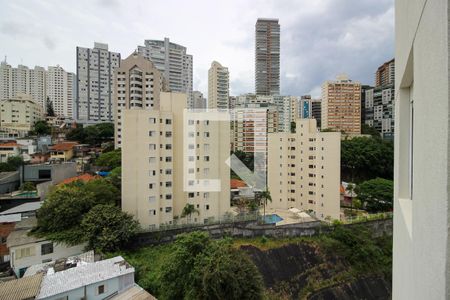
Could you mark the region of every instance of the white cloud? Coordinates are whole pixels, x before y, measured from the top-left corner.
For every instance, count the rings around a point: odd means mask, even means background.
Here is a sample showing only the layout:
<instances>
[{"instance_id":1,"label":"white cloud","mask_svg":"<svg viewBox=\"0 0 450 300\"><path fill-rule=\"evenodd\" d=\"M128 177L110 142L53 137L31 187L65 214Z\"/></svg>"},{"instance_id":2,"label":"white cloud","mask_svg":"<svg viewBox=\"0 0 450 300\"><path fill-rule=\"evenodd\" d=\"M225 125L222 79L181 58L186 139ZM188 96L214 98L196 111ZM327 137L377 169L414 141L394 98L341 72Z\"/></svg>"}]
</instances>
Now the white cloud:
<instances>
[{"instance_id":1,"label":"white cloud","mask_svg":"<svg viewBox=\"0 0 450 300\"><path fill-rule=\"evenodd\" d=\"M183 1L179 0L125 1L86 0L72 1L51 0L34 2L23 0L0 0L0 56L8 55L8 63L15 65L21 62L30 66L38 65L45 66L59 64L69 71L75 71L75 46L92 47L94 41L109 43L110 50L119 52L126 57L147 39L162 39L167 36L174 42L184 45L194 57L194 89L198 89L207 95L207 72L212 61L216 60L230 69L231 93L236 94L254 91L254 25L258 17L279 17L282 31L281 58L281 93L298 95L317 91L317 87L326 79L330 79L340 72L347 72L354 79L371 84L376 67L393 56L393 0L257 0L253 1L231 0L226 1L212 0Z\"/></svg>"}]
</instances>

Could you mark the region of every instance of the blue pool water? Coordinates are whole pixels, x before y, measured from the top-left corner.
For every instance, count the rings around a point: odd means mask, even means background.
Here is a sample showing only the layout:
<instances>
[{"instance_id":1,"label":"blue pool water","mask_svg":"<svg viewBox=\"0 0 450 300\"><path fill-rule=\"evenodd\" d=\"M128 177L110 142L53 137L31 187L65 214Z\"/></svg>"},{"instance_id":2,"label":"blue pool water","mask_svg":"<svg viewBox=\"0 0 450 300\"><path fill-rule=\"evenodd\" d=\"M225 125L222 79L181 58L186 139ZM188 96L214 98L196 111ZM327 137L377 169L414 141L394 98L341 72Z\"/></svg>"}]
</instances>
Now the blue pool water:
<instances>
[{"instance_id":1,"label":"blue pool water","mask_svg":"<svg viewBox=\"0 0 450 300\"><path fill-rule=\"evenodd\" d=\"M270 215L266 215L264 219L264 223L273 224L274 224L283 220L283 218L282 218L276 214L272 214Z\"/></svg>"}]
</instances>

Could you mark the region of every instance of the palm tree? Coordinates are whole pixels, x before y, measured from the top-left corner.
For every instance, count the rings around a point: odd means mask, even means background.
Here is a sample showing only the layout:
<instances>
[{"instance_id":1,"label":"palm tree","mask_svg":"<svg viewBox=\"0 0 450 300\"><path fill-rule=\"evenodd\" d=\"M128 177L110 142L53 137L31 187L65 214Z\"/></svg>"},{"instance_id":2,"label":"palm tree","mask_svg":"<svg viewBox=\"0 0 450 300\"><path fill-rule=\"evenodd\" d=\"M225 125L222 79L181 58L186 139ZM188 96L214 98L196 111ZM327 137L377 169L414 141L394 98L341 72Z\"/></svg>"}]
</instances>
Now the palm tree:
<instances>
[{"instance_id":1,"label":"palm tree","mask_svg":"<svg viewBox=\"0 0 450 300\"><path fill-rule=\"evenodd\" d=\"M188 224L191 220L191 216L194 212L195 213L199 214L199 210L197 210L193 204L191 204L187 203L185 207L183 209L181 216L183 218L187 216L188 216Z\"/></svg>"},{"instance_id":2,"label":"palm tree","mask_svg":"<svg viewBox=\"0 0 450 300\"><path fill-rule=\"evenodd\" d=\"M272 200L270 192L267 187L266 190L261 192L259 195L260 199L262 200L263 208L263 219L265 223L265 208L267 204L268 201L272 202Z\"/></svg>"}]
</instances>

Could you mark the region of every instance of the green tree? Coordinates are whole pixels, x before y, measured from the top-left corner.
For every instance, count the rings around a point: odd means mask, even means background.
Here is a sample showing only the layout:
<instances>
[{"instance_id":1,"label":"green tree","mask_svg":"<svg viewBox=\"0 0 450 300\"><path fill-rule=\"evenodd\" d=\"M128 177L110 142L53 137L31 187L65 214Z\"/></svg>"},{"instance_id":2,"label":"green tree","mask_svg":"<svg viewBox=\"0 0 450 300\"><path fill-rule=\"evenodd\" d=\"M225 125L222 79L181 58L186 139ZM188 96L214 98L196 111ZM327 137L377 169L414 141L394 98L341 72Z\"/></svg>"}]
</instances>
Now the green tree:
<instances>
[{"instance_id":1,"label":"green tree","mask_svg":"<svg viewBox=\"0 0 450 300\"><path fill-rule=\"evenodd\" d=\"M34 124L34 128L33 133L37 134L38 135L47 135L51 133L51 128L45 120L39 120Z\"/></svg>"},{"instance_id":2,"label":"green tree","mask_svg":"<svg viewBox=\"0 0 450 300\"><path fill-rule=\"evenodd\" d=\"M77 244L85 240L84 234L80 227L81 221L85 215L96 205L110 205L117 204L120 200L120 194L117 188L105 179L99 179L85 183L78 181L67 184L54 187L49 193L41 208L37 212L37 226L34 232L39 236L44 236L52 240L69 244Z\"/></svg>"},{"instance_id":3,"label":"green tree","mask_svg":"<svg viewBox=\"0 0 450 300\"><path fill-rule=\"evenodd\" d=\"M183 218L187 217L189 223L191 220L191 218L192 214L196 213L199 214L199 210L195 208L196 207L192 204L187 203L183 209L181 216Z\"/></svg>"},{"instance_id":4,"label":"green tree","mask_svg":"<svg viewBox=\"0 0 450 300\"><path fill-rule=\"evenodd\" d=\"M104 153L103 153L95 160L94 165L102 167L106 167L111 170L112 169L119 167L121 167L121 151L120 149L116 149L116 150Z\"/></svg>"},{"instance_id":5,"label":"green tree","mask_svg":"<svg viewBox=\"0 0 450 300\"><path fill-rule=\"evenodd\" d=\"M354 138L341 141L341 178L346 181L354 182L358 183L370 179L378 177L392 179L393 175L393 143L379 139L368 137L356 137Z\"/></svg>"},{"instance_id":6,"label":"green tree","mask_svg":"<svg viewBox=\"0 0 450 300\"><path fill-rule=\"evenodd\" d=\"M88 243L87 248L103 253L119 250L128 243L136 234L139 228L139 223L130 215L121 211L119 207L111 205L96 205L86 214L84 216L81 223L81 228Z\"/></svg>"},{"instance_id":7,"label":"green tree","mask_svg":"<svg viewBox=\"0 0 450 300\"><path fill-rule=\"evenodd\" d=\"M58 186L51 190L42 206L37 212L37 227L34 231L39 235L45 236L52 240L65 242L69 244L78 244L83 235L79 228L82 217L86 213L94 206L94 195L90 192L84 190L75 184L66 185Z\"/></svg>"},{"instance_id":8,"label":"green tree","mask_svg":"<svg viewBox=\"0 0 450 300\"><path fill-rule=\"evenodd\" d=\"M51 102L48 96L47 98L46 101L46 106L47 116L52 117L56 116L55 115L53 104L52 100Z\"/></svg>"},{"instance_id":9,"label":"green tree","mask_svg":"<svg viewBox=\"0 0 450 300\"><path fill-rule=\"evenodd\" d=\"M107 177L106 179L118 189L121 190L121 175L122 169L121 167L117 167L113 169Z\"/></svg>"},{"instance_id":10,"label":"green tree","mask_svg":"<svg viewBox=\"0 0 450 300\"><path fill-rule=\"evenodd\" d=\"M87 192L91 193L93 196L93 200L95 204L116 204L120 203L120 192L110 181L106 179L100 178L101 179L92 180L87 182L82 185L82 189Z\"/></svg>"},{"instance_id":11,"label":"green tree","mask_svg":"<svg viewBox=\"0 0 450 300\"><path fill-rule=\"evenodd\" d=\"M357 186L356 192L363 205L367 210L372 212L381 211L387 211L392 210L393 204L393 182L394 181L380 178L376 178L364 182Z\"/></svg>"},{"instance_id":12,"label":"green tree","mask_svg":"<svg viewBox=\"0 0 450 300\"><path fill-rule=\"evenodd\" d=\"M109 141L113 139L114 137L114 124L112 123L101 123L95 125L84 128L85 133L86 137L86 142L92 145L99 145L103 142Z\"/></svg>"},{"instance_id":13,"label":"green tree","mask_svg":"<svg viewBox=\"0 0 450 300\"><path fill-rule=\"evenodd\" d=\"M262 299L262 277L253 263L241 250L233 248L229 240L217 241L211 240L206 232L195 232L191 233L178 235L172 250L161 270L160 280L161 286L161 299Z\"/></svg>"},{"instance_id":14,"label":"green tree","mask_svg":"<svg viewBox=\"0 0 450 300\"><path fill-rule=\"evenodd\" d=\"M66 135L66 139L72 141L77 141L81 143L85 143L86 141L86 135L84 130L81 126L79 127L73 128L68 131Z\"/></svg>"},{"instance_id":15,"label":"green tree","mask_svg":"<svg viewBox=\"0 0 450 300\"><path fill-rule=\"evenodd\" d=\"M266 188L267 189L259 193L258 194L258 199L260 199L263 206L263 220L265 223L265 209L267 205L268 201L271 202L272 202L272 198L269 190ZM256 198L256 195L255 196Z\"/></svg>"},{"instance_id":16,"label":"green tree","mask_svg":"<svg viewBox=\"0 0 450 300\"><path fill-rule=\"evenodd\" d=\"M381 139L381 137L380 132L373 127L369 125L365 124L362 124L361 127L361 133L364 134L370 135L374 138Z\"/></svg>"},{"instance_id":17,"label":"green tree","mask_svg":"<svg viewBox=\"0 0 450 300\"><path fill-rule=\"evenodd\" d=\"M24 164L23 158L20 156L12 156L7 159L7 163L14 168L17 169Z\"/></svg>"}]
</instances>

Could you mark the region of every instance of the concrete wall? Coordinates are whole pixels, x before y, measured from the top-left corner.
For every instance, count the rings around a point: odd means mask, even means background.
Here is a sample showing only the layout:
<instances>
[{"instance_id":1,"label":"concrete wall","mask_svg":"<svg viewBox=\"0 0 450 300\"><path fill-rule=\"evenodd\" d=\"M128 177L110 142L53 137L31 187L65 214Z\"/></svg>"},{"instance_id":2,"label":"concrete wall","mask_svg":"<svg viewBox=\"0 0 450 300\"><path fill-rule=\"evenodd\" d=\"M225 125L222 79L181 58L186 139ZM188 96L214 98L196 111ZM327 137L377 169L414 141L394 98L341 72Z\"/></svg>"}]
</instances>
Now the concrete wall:
<instances>
[{"instance_id":1,"label":"concrete wall","mask_svg":"<svg viewBox=\"0 0 450 300\"><path fill-rule=\"evenodd\" d=\"M254 222L246 222L210 225L161 231L140 233L134 242L137 246L154 245L171 242L175 240L178 234L196 231L207 231L212 238L222 238L226 236L236 238L250 238L264 236L268 237L281 238L304 236L311 236L327 232L333 229L333 226L324 225L322 222L316 221L299 224L293 224L280 226L276 226L272 224L262 225L258 225ZM380 236L384 234L391 235L393 226L392 219L383 219L354 224L344 225L350 227L360 225L366 226L373 232L374 236Z\"/></svg>"},{"instance_id":2,"label":"concrete wall","mask_svg":"<svg viewBox=\"0 0 450 300\"><path fill-rule=\"evenodd\" d=\"M51 170L51 178L52 184L57 184L64 180L64 179L77 176L76 163L62 163L60 164L49 164L27 165L24 166L24 181L46 181L50 180L50 179L39 179L39 170Z\"/></svg>"},{"instance_id":3,"label":"concrete wall","mask_svg":"<svg viewBox=\"0 0 450 300\"><path fill-rule=\"evenodd\" d=\"M396 0L396 78L395 147L394 230L393 265L393 299L450 299L449 237L449 127L449 77L448 0Z\"/></svg>"}]
</instances>

